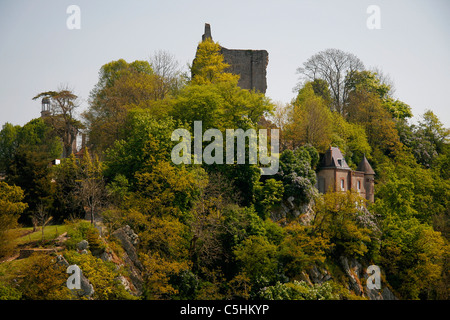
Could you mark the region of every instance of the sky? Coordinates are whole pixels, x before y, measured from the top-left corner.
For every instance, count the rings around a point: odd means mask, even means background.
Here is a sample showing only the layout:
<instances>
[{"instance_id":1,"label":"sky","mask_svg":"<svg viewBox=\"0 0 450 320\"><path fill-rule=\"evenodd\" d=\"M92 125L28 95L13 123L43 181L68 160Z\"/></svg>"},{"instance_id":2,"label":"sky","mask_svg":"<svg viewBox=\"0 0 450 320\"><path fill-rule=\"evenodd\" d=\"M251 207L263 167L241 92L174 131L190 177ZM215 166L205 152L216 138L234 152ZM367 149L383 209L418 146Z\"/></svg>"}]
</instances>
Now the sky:
<instances>
[{"instance_id":1,"label":"sky","mask_svg":"<svg viewBox=\"0 0 450 320\"><path fill-rule=\"evenodd\" d=\"M40 116L40 101L31 100L38 93L68 86L80 97L79 114L88 107L89 93L98 81L98 73L102 65L121 58L127 61L146 60L159 49L170 52L187 71L203 33L205 23L210 23L213 40L230 49L266 49L269 54L266 95L275 102L288 103L295 97L293 89L300 80L296 70L314 54L329 48L335 48L356 55L368 69L376 67L391 78L395 86L395 97L410 105L414 116L411 122L417 122L427 109L432 110L446 127L450 128L450 11L450 1L446 0L308 0L254 0L201 1L175 0L156 1L138 0L121 1L79 0L0 0L0 126L7 122L17 125L23 125L32 119ZM76 5L80 10L79 29L68 29L67 20L72 21L72 11L67 12L69 5ZM368 29L367 21L373 21L373 11L366 12L370 4L379 7L379 29Z\"/></svg>"}]
</instances>

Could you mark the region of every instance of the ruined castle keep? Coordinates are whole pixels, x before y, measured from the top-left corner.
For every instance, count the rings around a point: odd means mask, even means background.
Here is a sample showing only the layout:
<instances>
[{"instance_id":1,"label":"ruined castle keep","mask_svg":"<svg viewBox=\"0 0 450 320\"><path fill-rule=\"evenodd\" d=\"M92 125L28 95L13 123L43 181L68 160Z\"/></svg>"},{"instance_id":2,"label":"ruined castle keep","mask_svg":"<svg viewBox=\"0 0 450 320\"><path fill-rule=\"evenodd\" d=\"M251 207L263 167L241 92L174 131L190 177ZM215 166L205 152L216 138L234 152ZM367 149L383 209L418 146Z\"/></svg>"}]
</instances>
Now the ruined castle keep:
<instances>
[{"instance_id":1,"label":"ruined castle keep","mask_svg":"<svg viewBox=\"0 0 450 320\"><path fill-rule=\"evenodd\" d=\"M224 57L224 62L230 65L227 71L228 72L239 75L240 77L238 84L242 89L255 90L265 94L267 87L266 74L266 70L268 63L268 52L265 50L245 50L229 49L222 46L220 52ZM208 38L212 39L210 24L205 24L205 30L202 36L202 41Z\"/></svg>"}]
</instances>

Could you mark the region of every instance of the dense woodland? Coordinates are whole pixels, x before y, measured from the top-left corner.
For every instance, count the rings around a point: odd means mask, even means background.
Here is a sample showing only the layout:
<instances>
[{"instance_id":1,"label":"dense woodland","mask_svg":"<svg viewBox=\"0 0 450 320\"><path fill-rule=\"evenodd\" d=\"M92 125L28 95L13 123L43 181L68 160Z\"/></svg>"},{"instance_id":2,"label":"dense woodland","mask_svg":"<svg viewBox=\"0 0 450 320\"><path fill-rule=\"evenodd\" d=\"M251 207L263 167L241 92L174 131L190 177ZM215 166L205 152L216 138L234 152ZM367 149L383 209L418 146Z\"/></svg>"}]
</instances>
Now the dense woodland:
<instances>
[{"instance_id":1,"label":"dense woodland","mask_svg":"<svg viewBox=\"0 0 450 320\"><path fill-rule=\"evenodd\" d=\"M413 125L411 107L395 97L394 84L379 70L368 69L356 56L334 49L316 53L298 69L300 80L290 104L277 103L262 94L239 88L237 75L229 74L218 44L209 39L200 43L189 74L182 70L172 55L163 51L157 52L147 61L113 61L101 66L98 82L91 92L88 109L79 115L77 95L67 87L36 94L34 100L49 99L52 113L47 117L34 119L22 126L4 123L0 135L0 261L14 254L14 231L21 226L41 227L51 224L71 224L71 239L62 253L69 262L78 264L94 286L96 299L354 299L361 298L346 286L338 261L343 256L379 266L384 280L398 299L449 299L449 234L450 166L449 131L430 109ZM193 130L193 121L202 121L203 129L216 128L224 132L228 128L280 128L280 170L275 176L262 176L258 164L189 164L173 165L170 152L177 142L171 141L171 133L178 128ZM33 255L21 266L0 275L0 299L68 299L73 297L65 285L66 269L52 267L53 255ZM354 170L365 154L375 171L375 203L365 203L367 210L357 205L363 200L353 192L319 194L316 188L316 171L321 156L329 146L338 146ZM79 255L73 241L89 238L90 250L107 246L119 250L109 234L127 224L139 235L138 254L143 267L144 291L139 297L131 295L115 280L117 269L91 254ZM305 272L314 267L326 268L333 277L328 282L313 284L303 281ZM87 146L77 158L71 151L72 137L79 133L87 134ZM283 211L287 203L295 206L301 214ZM101 238L91 222L102 225L106 229ZM70 154L58 165L49 165L63 153Z\"/></svg>"}]
</instances>

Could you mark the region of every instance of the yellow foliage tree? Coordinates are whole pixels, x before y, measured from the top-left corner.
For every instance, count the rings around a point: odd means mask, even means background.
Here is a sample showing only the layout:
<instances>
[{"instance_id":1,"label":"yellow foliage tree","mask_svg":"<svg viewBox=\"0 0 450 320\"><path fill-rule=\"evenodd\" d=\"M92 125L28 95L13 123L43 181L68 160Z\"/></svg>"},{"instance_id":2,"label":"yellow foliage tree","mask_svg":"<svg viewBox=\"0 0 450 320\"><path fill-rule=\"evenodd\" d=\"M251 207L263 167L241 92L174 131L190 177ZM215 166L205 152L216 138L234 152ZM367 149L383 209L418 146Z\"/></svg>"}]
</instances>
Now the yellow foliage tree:
<instances>
[{"instance_id":1,"label":"yellow foliage tree","mask_svg":"<svg viewBox=\"0 0 450 320\"><path fill-rule=\"evenodd\" d=\"M231 81L237 82L240 76L225 72L230 65L224 62L224 58L222 54L220 54L220 45L209 38L207 38L198 45L196 56L191 66L192 84L197 84L199 85L215 83Z\"/></svg>"}]
</instances>

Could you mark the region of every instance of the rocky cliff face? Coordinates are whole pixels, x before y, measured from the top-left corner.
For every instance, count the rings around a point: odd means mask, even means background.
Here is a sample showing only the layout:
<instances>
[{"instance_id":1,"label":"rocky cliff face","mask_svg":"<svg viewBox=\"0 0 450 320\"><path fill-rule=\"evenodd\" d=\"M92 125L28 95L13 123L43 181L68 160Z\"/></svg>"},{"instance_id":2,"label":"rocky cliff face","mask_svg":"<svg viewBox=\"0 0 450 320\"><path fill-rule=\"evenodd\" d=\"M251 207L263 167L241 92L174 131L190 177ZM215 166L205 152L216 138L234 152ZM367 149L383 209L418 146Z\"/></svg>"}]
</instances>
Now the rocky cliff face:
<instances>
[{"instance_id":1,"label":"rocky cliff face","mask_svg":"<svg viewBox=\"0 0 450 320\"><path fill-rule=\"evenodd\" d=\"M388 284L381 279L381 289L369 289L366 284L366 282L369 276L366 271L369 263L365 266L361 263L355 259L350 259L346 257L340 256L339 261L343 270L347 276L348 280L347 284L349 289L359 296L367 298L371 300L395 300L397 299L393 293L390 289Z\"/></svg>"},{"instance_id":2,"label":"rocky cliff face","mask_svg":"<svg viewBox=\"0 0 450 320\"><path fill-rule=\"evenodd\" d=\"M125 266L126 270L126 276L122 274L116 279L121 282L127 291L136 296L140 296L143 291L143 276L142 278L143 267L138 257L136 247L139 242L139 236L127 225L118 229L112 233L112 237L118 240L124 252L120 254L111 250L109 247L96 253L92 250L91 254L105 261L110 261L114 263L119 267ZM80 296L86 296L90 297L94 292L92 286L84 275L81 276L81 290L76 293ZM82 254L88 254L89 242L85 240L83 240L77 244L78 252ZM58 262L66 267L69 266L68 262L61 256L59 255Z\"/></svg>"},{"instance_id":3,"label":"rocky cliff face","mask_svg":"<svg viewBox=\"0 0 450 320\"><path fill-rule=\"evenodd\" d=\"M121 241L121 245L125 252L122 258L128 269L129 273L130 283L125 277L121 278L122 283L124 283L125 287L137 295L141 295L143 288L143 280L142 275L143 267L139 259L137 254L136 247L139 241L138 235L127 225L115 231L115 232L111 235Z\"/></svg>"},{"instance_id":4,"label":"rocky cliff face","mask_svg":"<svg viewBox=\"0 0 450 320\"><path fill-rule=\"evenodd\" d=\"M366 271L368 266L372 264L368 261L358 261L358 259L341 256L333 262L339 266L339 271L331 272L327 266L320 266L314 265L308 270L302 273L302 280L310 284L321 284L327 281L333 280L341 284L352 292L354 295L371 300L396 300L397 298L392 291L388 283L381 277L381 289L369 289L366 284L367 280L369 276ZM271 215L272 220L277 221L293 219L299 219L300 223L306 225L310 225L314 218L313 206L314 206L313 200L309 203L300 206L295 204L295 200L292 196L287 201L283 201L280 206L273 211Z\"/></svg>"}]
</instances>

